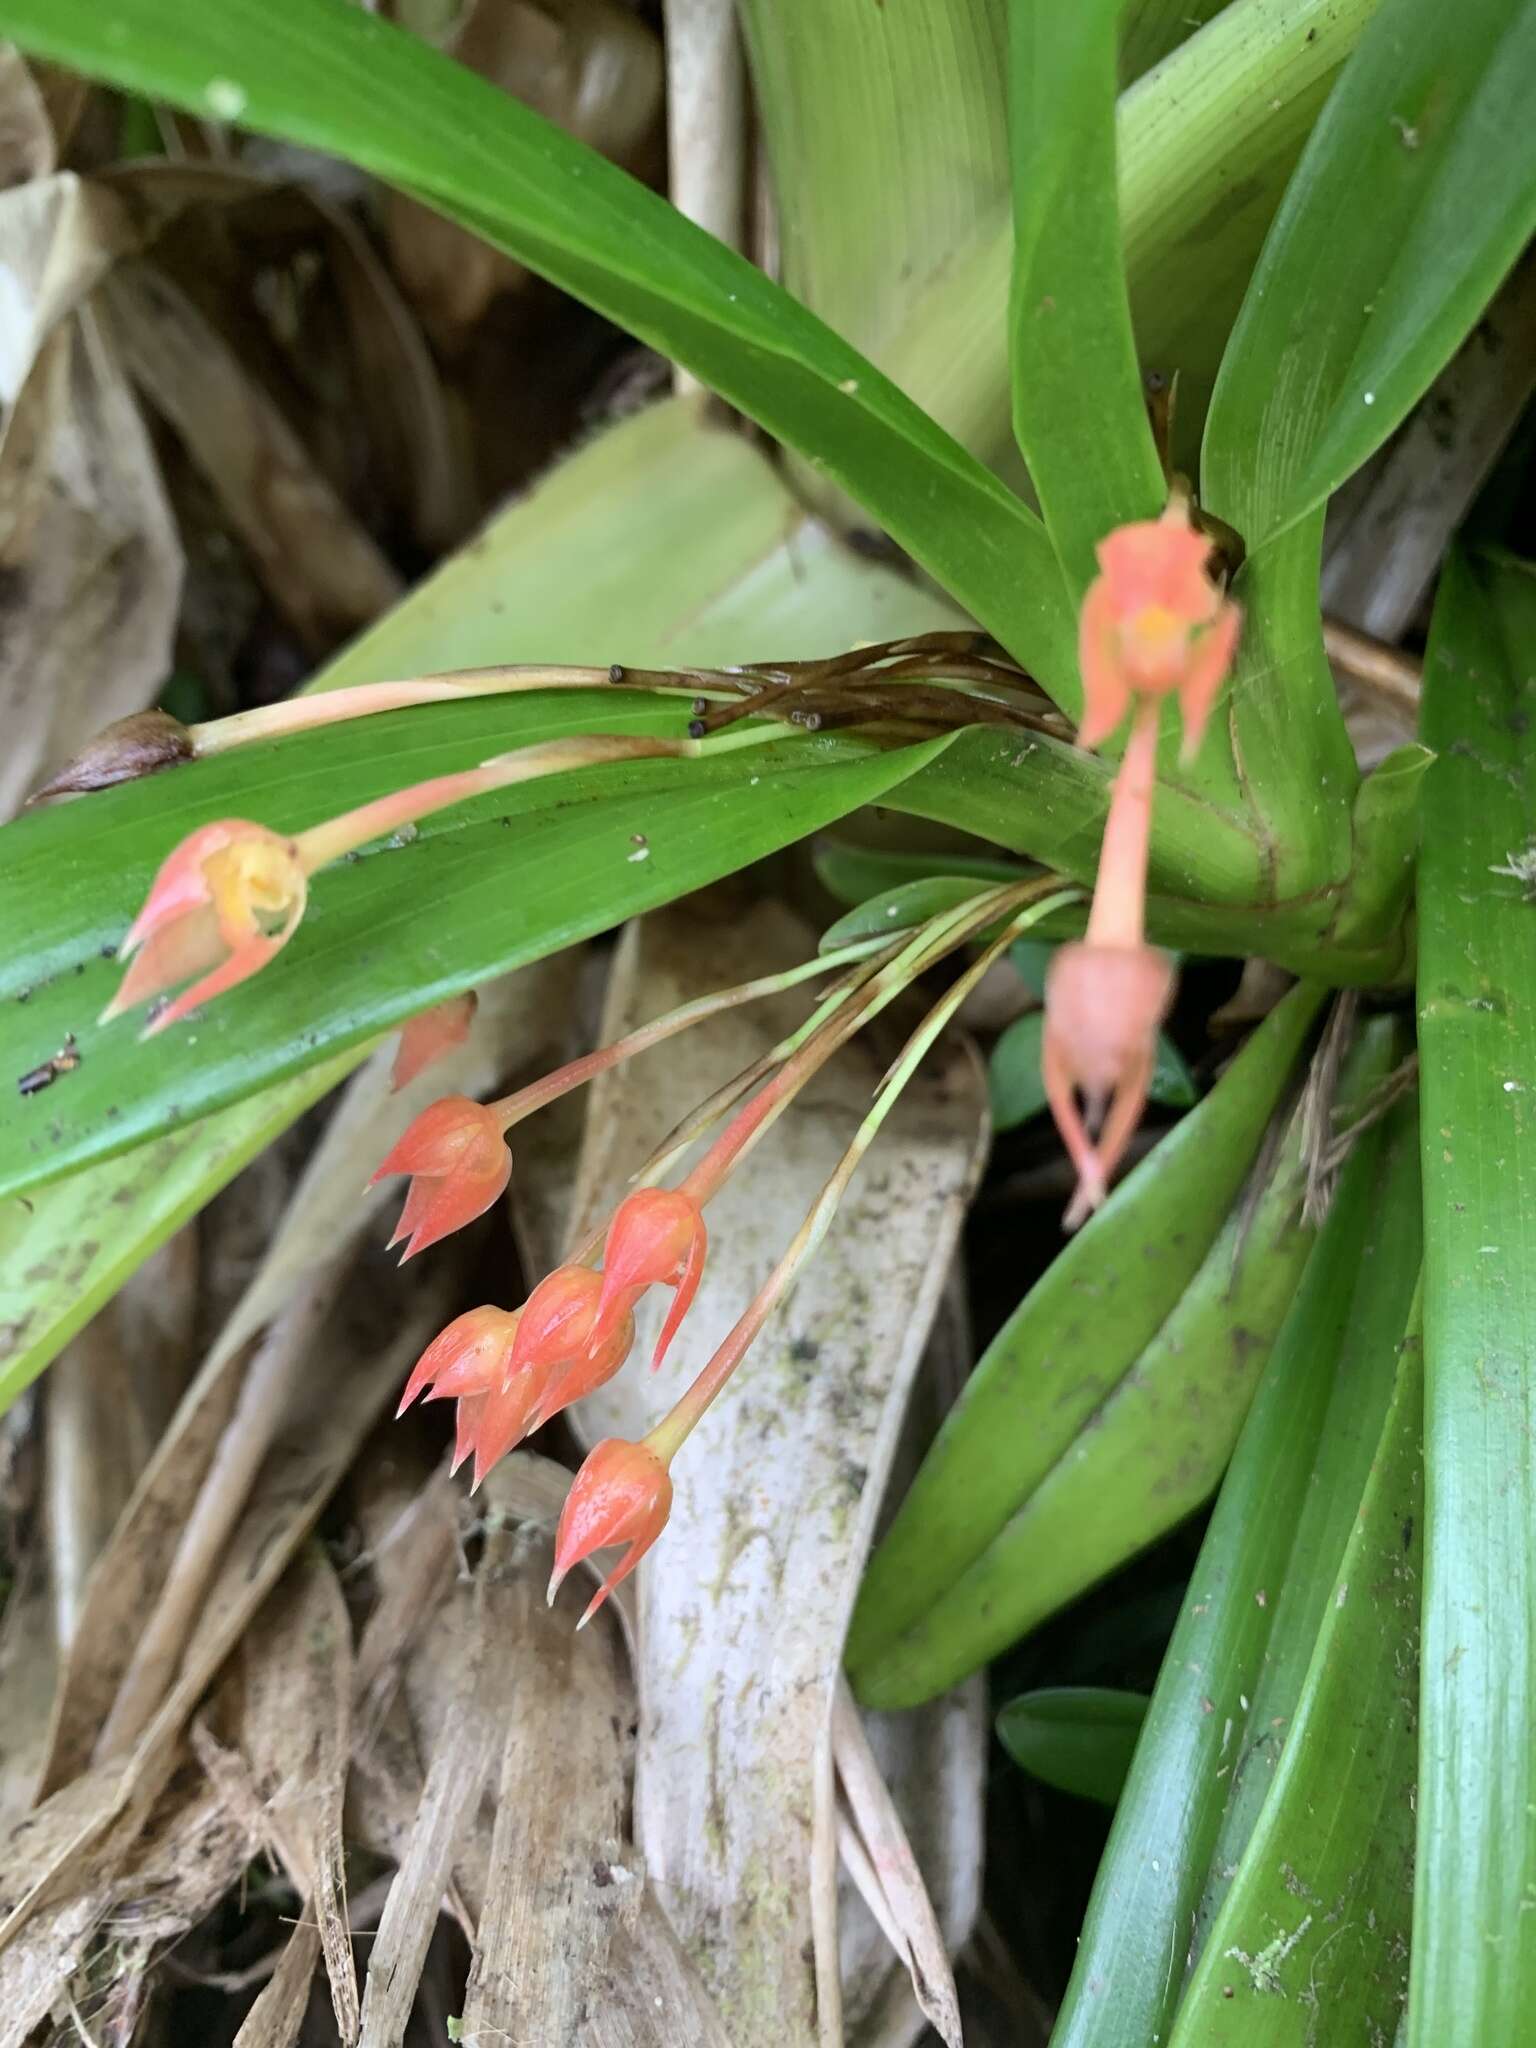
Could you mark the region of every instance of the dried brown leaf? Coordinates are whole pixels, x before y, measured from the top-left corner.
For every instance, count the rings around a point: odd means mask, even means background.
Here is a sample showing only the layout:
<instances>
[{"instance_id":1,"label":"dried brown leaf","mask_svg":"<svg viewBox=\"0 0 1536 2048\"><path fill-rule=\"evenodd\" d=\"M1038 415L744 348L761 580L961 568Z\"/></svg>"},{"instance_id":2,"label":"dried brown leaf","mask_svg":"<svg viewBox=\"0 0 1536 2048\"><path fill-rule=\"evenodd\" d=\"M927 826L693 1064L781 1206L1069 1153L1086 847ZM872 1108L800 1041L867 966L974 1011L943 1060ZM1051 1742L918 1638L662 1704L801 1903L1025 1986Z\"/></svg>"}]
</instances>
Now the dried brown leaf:
<instances>
[{"instance_id":1,"label":"dried brown leaf","mask_svg":"<svg viewBox=\"0 0 1536 2048\"><path fill-rule=\"evenodd\" d=\"M816 1259L676 1463L672 1524L639 1572L641 1720L634 1829L667 1910L700 1966L736 2048L842 2043L838 1957L831 1927L837 1852L829 1723L844 1631L912 1380L944 1283L984 1138L984 1096L972 1057L956 1045L933 1054L892 1115ZM710 1269L668 1367L668 1394L697 1371L751 1297L835 1166L883 1069L881 1056L857 1043L821 1074L710 1208ZM621 1068L593 1091L572 1236L597 1228L637 1165L698 1099L748 1065L805 1013L793 998L730 1015L647 1056L642 1073ZM704 991L803 957L812 940L784 912L720 894L653 917L625 940L615 970L603 1035L613 1035ZM623 1374L581 1408L579 1426L594 1435L639 1436L667 1397L641 1374Z\"/></svg>"},{"instance_id":2,"label":"dried brown leaf","mask_svg":"<svg viewBox=\"0 0 1536 2048\"><path fill-rule=\"evenodd\" d=\"M470 1632L458 1648L453 1701L434 1742L418 1809L373 1945L363 1998L362 2048L396 2048L402 2042L460 1839L483 1793L505 1717L514 1702L519 1647L511 1629L504 1543L493 1537L487 1540L475 1581Z\"/></svg>"},{"instance_id":3,"label":"dried brown leaf","mask_svg":"<svg viewBox=\"0 0 1536 2048\"><path fill-rule=\"evenodd\" d=\"M235 2038L234 2048L291 2048L298 2036L309 2002L310 1987L320 1952L319 1934L309 1922L301 1922L293 1928L273 1973L252 2006Z\"/></svg>"},{"instance_id":4,"label":"dried brown leaf","mask_svg":"<svg viewBox=\"0 0 1536 2048\"><path fill-rule=\"evenodd\" d=\"M352 1663L351 1626L335 1570L313 1541L302 1549L284 1578L256 1616L241 1646L246 1689L240 1739L259 1793L270 1838L317 1921L337 2025L342 2040L350 2045L358 2029L358 1990L347 1917L342 1816L351 1739Z\"/></svg>"},{"instance_id":5,"label":"dried brown leaf","mask_svg":"<svg viewBox=\"0 0 1536 2048\"><path fill-rule=\"evenodd\" d=\"M536 1528L526 1527L510 1546L505 1570L505 1624L516 1641L515 1711L508 1717L501 1754L496 1818L485 1896L463 2018L465 2042L488 2048L505 2039L538 2041L542 2048L578 2048L586 2033L617 1929L634 1927L644 1887L643 1874L623 1835L634 1692L622 1647L608 1625L577 1633L575 1625L587 1595L572 1588L551 1611L542 1594L553 1563L553 1544ZM487 1486L492 1510L509 1512L500 1487Z\"/></svg>"},{"instance_id":6,"label":"dried brown leaf","mask_svg":"<svg viewBox=\"0 0 1536 2048\"><path fill-rule=\"evenodd\" d=\"M400 578L311 459L302 441L270 398L246 373L235 353L186 295L150 263L134 260L120 264L102 287L112 334L128 371L158 413L171 425L220 500L234 530L250 550L271 598L308 646L319 652L378 615L402 593Z\"/></svg>"},{"instance_id":7,"label":"dried brown leaf","mask_svg":"<svg viewBox=\"0 0 1536 2048\"><path fill-rule=\"evenodd\" d=\"M8 739L0 765L0 815L14 809L45 766L70 756L98 725L141 707L168 669L182 569L180 551L151 447L124 376L87 297L133 235L118 202L67 172L0 191L0 259L11 282L0 315L0 406L6 413L0 444L0 720Z\"/></svg>"}]
</instances>

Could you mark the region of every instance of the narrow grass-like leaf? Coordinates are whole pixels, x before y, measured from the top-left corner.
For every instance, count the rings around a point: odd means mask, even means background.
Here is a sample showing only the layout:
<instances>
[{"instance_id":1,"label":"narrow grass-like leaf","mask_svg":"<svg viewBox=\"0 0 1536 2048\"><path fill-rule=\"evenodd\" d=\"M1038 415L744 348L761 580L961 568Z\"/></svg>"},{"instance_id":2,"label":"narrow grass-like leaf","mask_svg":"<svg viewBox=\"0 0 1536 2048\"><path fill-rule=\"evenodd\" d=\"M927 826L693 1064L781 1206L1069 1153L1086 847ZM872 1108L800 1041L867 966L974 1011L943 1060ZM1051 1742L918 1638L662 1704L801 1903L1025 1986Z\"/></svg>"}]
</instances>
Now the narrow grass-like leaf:
<instances>
[{"instance_id":1,"label":"narrow grass-like leaf","mask_svg":"<svg viewBox=\"0 0 1536 2048\"><path fill-rule=\"evenodd\" d=\"M1211 408L1202 465L1208 506L1236 526L1252 549L1318 507L1390 435L1467 334L1536 225L1536 160L1527 117L1536 82L1536 12L1522 0L1384 0L1315 128L1264 249L1222 366Z\"/></svg>"},{"instance_id":2,"label":"narrow grass-like leaf","mask_svg":"<svg viewBox=\"0 0 1536 2048\"><path fill-rule=\"evenodd\" d=\"M1398 1356L1392 1393L1364 1485L1353 1495L1350 1534L1333 1583L1319 1586L1321 1618L1294 1712L1275 1734L1284 1746L1253 1835L1180 2005L1170 2048L1311 2048L1319 2039L1391 2041L1407 2004L1414 1836L1419 1618L1423 1523L1422 1344L1416 1312Z\"/></svg>"},{"instance_id":3,"label":"narrow grass-like leaf","mask_svg":"<svg viewBox=\"0 0 1536 2048\"><path fill-rule=\"evenodd\" d=\"M1291 992L1256 1031L1211 1092L1112 1193L1108 1202L1051 1265L989 1347L945 1423L869 1566L851 1626L847 1655L854 1683L947 1592L1056 1463L1099 1404L1135 1363L1196 1274L1218 1235L1321 1000L1321 990L1304 984Z\"/></svg>"},{"instance_id":4,"label":"narrow grass-like leaf","mask_svg":"<svg viewBox=\"0 0 1536 2048\"><path fill-rule=\"evenodd\" d=\"M352 161L457 220L686 366L851 494L969 610L1047 683L1071 676L1071 613L1043 528L1023 503L857 352L749 262L724 247L635 180L489 83L349 0L230 0L190 11L177 0L2 0L0 30L28 51L202 115L212 114Z\"/></svg>"},{"instance_id":5,"label":"narrow grass-like leaf","mask_svg":"<svg viewBox=\"0 0 1536 2048\"><path fill-rule=\"evenodd\" d=\"M1131 328L1115 180L1118 0L1083 0L1065 9L1054 0L1015 0L1010 9L1010 127L1013 161L1014 270L1010 302L1010 341L1015 431L1070 587L1080 595L1096 572L1094 544L1120 522L1157 516L1167 489L1148 419Z\"/></svg>"},{"instance_id":6,"label":"narrow grass-like leaf","mask_svg":"<svg viewBox=\"0 0 1536 2048\"><path fill-rule=\"evenodd\" d=\"M1212 1920L1223 1907L1230 1875L1238 1869L1288 1746L1298 1701L1378 1442L1395 1379L1397 1348L1407 1325L1420 1263L1422 1231L1416 1104L1410 1098L1394 1111L1384 1135L1373 1213L1359 1256L1337 1375L1307 1497L1296 1522L1284 1583L1270 1597L1273 1618L1262 1673L1252 1691L1240 1766L1235 1770L1208 1880L1196 1917L1194 1950L1204 1948Z\"/></svg>"},{"instance_id":7,"label":"narrow grass-like leaf","mask_svg":"<svg viewBox=\"0 0 1536 2048\"><path fill-rule=\"evenodd\" d=\"M1148 1706L1146 1695L1096 1687L1060 1687L1039 1689L1010 1700L997 1715L997 1734L1016 1764L1057 1789L1113 1807L1122 1791Z\"/></svg>"},{"instance_id":8,"label":"narrow grass-like leaf","mask_svg":"<svg viewBox=\"0 0 1536 2048\"><path fill-rule=\"evenodd\" d=\"M1289 1136L1256 1203L1231 1216L1182 1296L1146 1346L1099 1398L1018 1506L981 1551L906 1630L855 1669L860 1696L874 1708L906 1707L934 1697L996 1655L1165 1532L1213 1491L1228 1461L1259 1375L1292 1300L1314 1236L1302 1216L1301 1123L1293 1114ZM1061 1402L1038 1385L1012 1418L1016 1435L1031 1438L1050 1432ZM1097 1349L1078 1363L1078 1384L1097 1385L1103 1353Z\"/></svg>"},{"instance_id":9,"label":"narrow grass-like leaf","mask_svg":"<svg viewBox=\"0 0 1536 2048\"><path fill-rule=\"evenodd\" d=\"M1423 1076L1426 1542L1417 1869L1408 2048L1520 2040L1536 2007L1536 1455L1531 1421L1536 1359L1536 919L1529 876L1536 833L1536 579L1528 565L1453 557L1441 582L1426 665L1423 737L1439 756L1427 779L1420 901L1419 1037Z\"/></svg>"},{"instance_id":10,"label":"narrow grass-like leaf","mask_svg":"<svg viewBox=\"0 0 1536 2048\"><path fill-rule=\"evenodd\" d=\"M1297 1522L1313 1489L1317 1451L1335 1386L1360 1259L1377 1193L1381 1133L1367 1131L1347 1164L1293 1306L1259 1386L1198 1556L1094 1887L1074 1969L1052 2039L1056 2048L1139 2048L1168 2035L1186 1970L1195 1921L1234 1775L1258 1731L1249 1732L1249 1707L1262 1674L1278 1597L1287 1581Z\"/></svg>"},{"instance_id":11,"label":"narrow grass-like leaf","mask_svg":"<svg viewBox=\"0 0 1536 2048\"><path fill-rule=\"evenodd\" d=\"M852 908L907 885L944 877L972 878L989 883L1008 883L1026 879L1030 869L1019 863L981 856L940 852L898 851L860 845L826 836L816 842L813 858L816 877L830 895Z\"/></svg>"}]
</instances>

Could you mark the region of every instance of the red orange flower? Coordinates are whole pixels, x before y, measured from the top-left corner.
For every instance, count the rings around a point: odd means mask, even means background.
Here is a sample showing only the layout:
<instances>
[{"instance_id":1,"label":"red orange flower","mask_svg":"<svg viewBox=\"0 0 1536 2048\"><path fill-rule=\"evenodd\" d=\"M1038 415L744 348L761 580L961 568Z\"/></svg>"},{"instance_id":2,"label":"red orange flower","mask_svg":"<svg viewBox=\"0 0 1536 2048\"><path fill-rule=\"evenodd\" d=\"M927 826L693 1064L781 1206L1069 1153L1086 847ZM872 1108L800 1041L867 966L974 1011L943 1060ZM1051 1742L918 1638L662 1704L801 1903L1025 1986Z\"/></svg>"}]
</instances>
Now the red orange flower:
<instances>
[{"instance_id":1,"label":"red orange flower","mask_svg":"<svg viewBox=\"0 0 1536 2048\"><path fill-rule=\"evenodd\" d=\"M122 943L118 959L131 962L116 995L101 1015L104 1023L139 1003L189 980L193 983L151 1020L143 1035L153 1035L263 968L290 938L304 913L307 891L305 871L295 842L256 824L232 818L202 826L176 847L159 869L144 904Z\"/></svg>"},{"instance_id":2,"label":"red orange flower","mask_svg":"<svg viewBox=\"0 0 1536 2048\"><path fill-rule=\"evenodd\" d=\"M511 1175L511 1158L498 1117L484 1105L464 1096L450 1095L432 1103L411 1123L372 1176L370 1185L392 1174L406 1173L413 1176L391 1245L407 1240L402 1262L489 1210L504 1191Z\"/></svg>"},{"instance_id":3,"label":"red orange flower","mask_svg":"<svg viewBox=\"0 0 1536 2048\"><path fill-rule=\"evenodd\" d=\"M1159 520L1130 523L1110 533L1096 550L1102 572L1089 587L1080 616L1079 655L1085 702L1078 740L1084 747L1095 747L1118 726L1136 699L1177 694L1183 718L1185 758L1196 750L1218 689L1232 661L1241 622L1240 608L1226 599L1207 573L1212 543L1192 527L1186 502L1175 498Z\"/></svg>"},{"instance_id":4,"label":"red orange flower","mask_svg":"<svg viewBox=\"0 0 1536 2048\"><path fill-rule=\"evenodd\" d=\"M538 1389L529 1408L527 1428L530 1433L559 1411L605 1384L622 1366L634 1342L634 1318L626 1310L601 1335L597 1328L603 1281L600 1275L583 1265L556 1268L533 1291L523 1309L517 1339L507 1366L507 1380L527 1374Z\"/></svg>"},{"instance_id":5,"label":"red orange flower","mask_svg":"<svg viewBox=\"0 0 1536 2048\"><path fill-rule=\"evenodd\" d=\"M584 1611L578 1628L587 1622L617 1585L630 1574L664 1527L672 1506L673 1488L666 1464L647 1444L609 1438L599 1442L589 1454L572 1483L559 1520L555 1548L555 1564L548 1591L551 1604L569 1570L597 1550L623 1543L626 1551Z\"/></svg>"},{"instance_id":6,"label":"red orange flower","mask_svg":"<svg viewBox=\"0 0 1536 2048\"><path fill-rule=\"evenodd\" d=\"M707 1248L707 1232L699 1202L680 1189L641 1188L621 1202L610 1225L605 1246L597 1334L605 1336L612 1324L629 1312L649 1284L674 1286L676 1295L663 1326L652 1359L653 1370L659 1367L700 1284Z\"/></svg>"},{"instance_id":7,"label":"red orange flower","mask_svg":"<svg viewBox=\"0 0 1536 2048\"><path fill-rule=\"evenodd\" d=\"M477 995L471 989L409 1019L402 1029L391 1073L391 1090L399 1091L431 1064L465 1041L471 1028L477 1007Z\"/></svg>"},{"instance_id":8,"label":"red orange flower","mask_svg":"<svg viewBox=\"0 0 1536 2048\"><path fill-rule=\"evenodd\" d=\"M1080 1178L1063 1226L1072 1231L1105 1199L1108 1183L1142 1115L1156 1059L1157 1036L1173 995L1174 975L1169 957L1151 947L1100 945L1090 941L1059 946L1048 969L1042 1075L1052 1113ZM1087 1116L1080 1115L1075 1097L1081 1090Z\"/></svg>"},{"instance_id":9,"label":"red orange flower","mask_svg":"<svg viewBox=\"0 0 1536 2048\"><path fill-rule=\"evenodd\" d=\"M447 1326L423 1352L407 1382L397 1412L397 1418L424 1392L428 1400L482 1394L500 1386L505 1379L519 1325L519 1313L485 1305L463 1313Z\"/></svg>"}]
</instances>

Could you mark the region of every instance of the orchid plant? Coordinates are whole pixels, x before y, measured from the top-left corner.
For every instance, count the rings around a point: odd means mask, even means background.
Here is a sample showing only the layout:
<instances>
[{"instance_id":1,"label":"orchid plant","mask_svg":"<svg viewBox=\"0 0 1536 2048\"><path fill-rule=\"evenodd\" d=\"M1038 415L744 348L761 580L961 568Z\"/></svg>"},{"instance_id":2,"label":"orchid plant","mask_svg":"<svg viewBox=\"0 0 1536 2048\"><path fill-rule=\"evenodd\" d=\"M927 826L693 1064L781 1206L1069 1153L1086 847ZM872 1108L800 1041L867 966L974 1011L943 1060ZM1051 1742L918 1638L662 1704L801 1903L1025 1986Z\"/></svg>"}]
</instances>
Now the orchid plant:
<instances>
[{"instance_id":1,"label":"orchid plant","mask_svg":"<svg viewBox=\"0 0 1536 2048\"><path fill-rule=\"evenodd\" d=\"M1188 10L1144 0L950 0L920 9L740 0L786 283L482 78L350 0L0 0L0 31L31 56L174 108L341 158L554 283L677 365L777 445L779 465L684 393L604 432L494 526L494 576L471 548L292 700L197 724L150 712L103 733L0 836L8 915L0 1017L22 1085L1 1112L0 1193L25 1205L14 1393L227 1167L117 1203L61 1298L75 1189L223 1118L249 1119L221 1162L291 1120L327 1071L396 1031L401 1085L462 1039L488 983L879 806L948 835L824 863L852 912L816 957L689 1002L491 1102L445 1093L375 1163L408 1181L394 1239L410 1261L501 1202L513 1172L509 1135L535 1110L741 1005L806 988L805 1018L640 1160L610 1217L526 1294L460 1312L422 1351L400 1399L455 1402L454 1456L477 1484L526 1437L624 1371L661 1293L652 1367L665 1370L711 1257L711 1202L828 1062L881 1018L906 1032L840 1162L715 1351L637 1441L600 1440L573 1479L555 1535L553 1594L576 1563L616 1550L589 1617L659 1541L687 1442L789 1292L922 1059L1023 936L1052 947L1028 1044L1074 1180L1055 1256L988 1346L870 1562L845 1651L855 1691L884 1708L932 1699L1221 1495L1129 1763L1094 1775L1120 1802L1054 2039L1060 2048L1282 2040L1516 2041L1536 2005L1535 1478L1529 1453L1536 1144L1521 1105L1536 1065L1529 913L1533 572L1522 558L1528 379L1482 379L1479 356L1529 357L1536 12L1525 0L1235 0ZM1128 1172L1176 989L1173 956L1244 963L1240 1045L1191 1110ZM1366 500L1414 590L1387 633L1337 615L1351 506ZM1423 727L1359 752L1340 685L1416 714ZM893 82L851 119L837 94L851 75ZM1040 1760L1028 1701L1007 1722L1016 1752Z\"/></svg>"}]
</instances>

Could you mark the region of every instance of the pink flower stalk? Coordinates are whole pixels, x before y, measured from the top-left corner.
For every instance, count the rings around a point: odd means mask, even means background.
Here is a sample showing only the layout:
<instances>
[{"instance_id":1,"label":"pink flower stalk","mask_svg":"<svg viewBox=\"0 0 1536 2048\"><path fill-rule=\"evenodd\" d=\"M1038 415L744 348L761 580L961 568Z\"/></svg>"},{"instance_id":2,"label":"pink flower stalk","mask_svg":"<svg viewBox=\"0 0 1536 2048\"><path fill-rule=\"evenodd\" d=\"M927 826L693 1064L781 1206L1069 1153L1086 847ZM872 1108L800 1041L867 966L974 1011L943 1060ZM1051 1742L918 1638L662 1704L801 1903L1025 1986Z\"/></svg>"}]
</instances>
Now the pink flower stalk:
<instances>
[{"instance_id":1,"label":"pink flower stalk","mask_svg":"<svg viewBox=\"0 0 1536 2048\"><path fill-rule=\"evenodd\" d=\"M683 1189L649 1188L638 1189L621 1203L610 1224L605 1245L597 1335L605 1335L612 1325L630 1312L648 1285L663 1284L677 1290L652 1357L652 1370L658 1369L698 1289L707 1252L707 1233L700 1200Z\"/></svg>"},{"instance_id":2,"label":"pink flower stalk","mask_svg":"<svg viewBox=\"0 0 1536 2048\"><path fill-rule=\"evenodd\" d=\"M1189 758L1197 748L1217 692L1232 662L1241 622L1240 609L1225 597L1206 572L1213 544L1191 526L1187 501L1176 495L1158 520L1131 523L1115 530L1096 549L1101 571L1086 593L1080 617L1079 651L1085 706L1078 742L1092 748L1109 735L1132 708L1176 694L1184 727L1184 757Z\"/></svg>"},{"instance_id":3,"label":"pink flower stalk","mask_svg":"<svg viewBox=\"0 0 1536 2048\"><path fill-rule=\"evenodd\" d=\"M390 1089L395 1092L405 1087L430 1065L466 1040L476 1014L478 998L471 989L409 1019L402 1029L391 1073Z\"/></svg>"},{"instance_id":4,"label":"pink flower stalk","mask_svg":"<svg viewBox=\"0 0 1536 2048\"><path fill-rule=\"evenodd\" d=\"M1176 497L1159 520L1128 525L1113 532L1097 549L1102 572L1087 592L1080 620L1080 659L1086 702L1079 743L1096 746L1133 710L1130 736L1113 788L1085 940L1058 948L1047 978L1041 1072L1050 1106L1079 1178L1063 1227L1075 1230L1105 1199L1109 1182L1143 1113L1156 1057L1157 1036L1171 1003L1175 984L1171 961L1144 941L1144 907L1161 698L1179 696L1186 758L1195 749L1235 649L1241 616L1206 574L1211 544L1190 526L1187 504Z\"/></svg>"},{"instance_id":5,"label":"pink flower stalk","mask_svg":"<svg viewBox=\"0 0 1536 2048\"><path fill-rule=\"evenodd\" d=\"M414 1120L377 1168L368 1185L400 1172L412 1175L400 1219L389 1246L407 1240L401 1263L486 1212L505 1191L511 1176L511 1156L494 1111L467 1097L452 1094L433 1103Z\"/></svg>"},{"instance_id":6,"label":"pink flower stalk","mask_svg":"<svg viewBox=\"0 0 1536 2048\"><path fill-rule=\"evenodd\" d=\"M597 1550L625 1544L624 1555L599 1588L576 1626L583 1627L613 1591L633 1570L664 1528L672 1505L673 1489L666 1462L647 1444L609 1438L600 1442L588 1455L572 1483L559 1519L555 1548L555 1563L547 1594L551 1605L568 1571Z\"/></svg>"},{"instance_id":7,"label":"pink flower stalk","mask_svg":"<svg viewBox=\"0 0 1536 2048\"><path fill-rule=\"evenodd\" d=\"M175 848L159 869L142 909L123 940L118 958L131 963L117 992L100 1017L105 1024L135 1005L190 980L193 984L152 1019L142 1035L148 1037L172 1025L198 1006L255 974L271 960L293 934L304 912L307 892L306 872L297 843L249 821L230 819L202 826Z\"/></svg>"}]
</instances>

